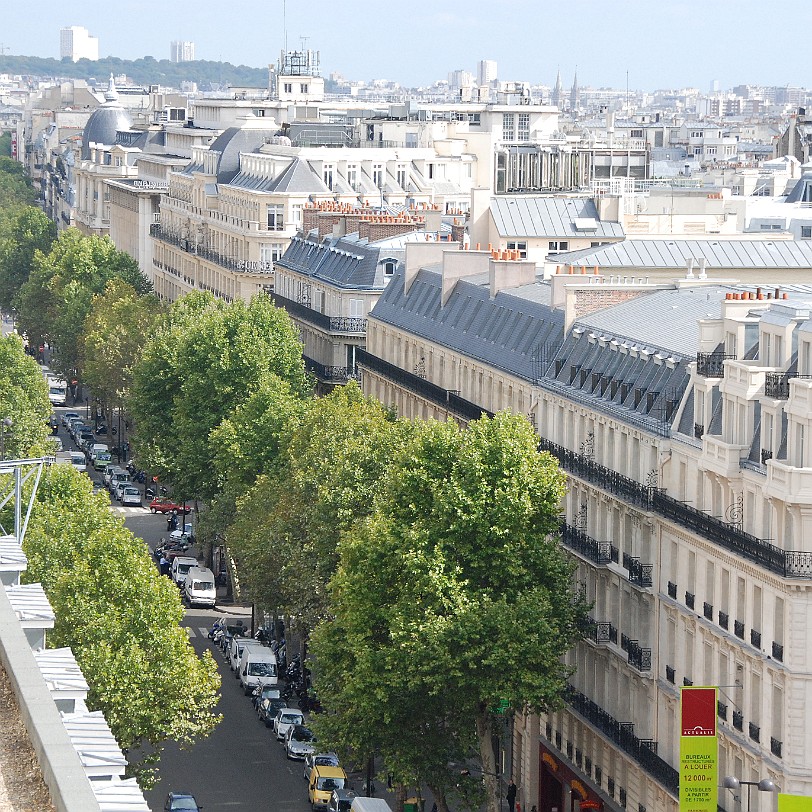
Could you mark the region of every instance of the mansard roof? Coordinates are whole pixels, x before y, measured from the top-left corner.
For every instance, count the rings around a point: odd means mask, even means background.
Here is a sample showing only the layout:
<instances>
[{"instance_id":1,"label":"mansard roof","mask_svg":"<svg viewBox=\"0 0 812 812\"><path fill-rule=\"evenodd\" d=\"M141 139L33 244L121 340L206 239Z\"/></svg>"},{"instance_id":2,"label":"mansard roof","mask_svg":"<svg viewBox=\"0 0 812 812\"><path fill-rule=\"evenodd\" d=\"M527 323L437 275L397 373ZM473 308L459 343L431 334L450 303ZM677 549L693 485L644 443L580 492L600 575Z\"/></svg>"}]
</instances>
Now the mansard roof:
<instances>
[{"instance_id":1,"label":"mansard roof","mask_svg":"<svg viewBox=\"0 0 812 812\"><path fill-rule=\"evenodd\" d=\"M496 229L501 237L578 238L623 238L624 232L621 223L601 220L594 202L588 198L568 198L537 195L500 196L492 197L490 207Z\"/></svg>"}]
</instances>

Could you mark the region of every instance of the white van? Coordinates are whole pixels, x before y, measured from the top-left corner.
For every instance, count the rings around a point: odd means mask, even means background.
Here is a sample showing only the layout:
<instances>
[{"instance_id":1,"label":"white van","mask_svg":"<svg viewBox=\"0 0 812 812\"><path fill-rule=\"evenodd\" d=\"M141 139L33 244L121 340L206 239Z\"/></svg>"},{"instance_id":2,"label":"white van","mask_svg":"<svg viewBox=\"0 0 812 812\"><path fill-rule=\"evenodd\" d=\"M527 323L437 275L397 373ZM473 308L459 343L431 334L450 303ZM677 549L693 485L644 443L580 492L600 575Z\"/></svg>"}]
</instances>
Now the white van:
<instances>
[{"instance_id":1,"label":"white van","mask_svg":"<svg viewBox=\"0 0 812 812\"><path fill-rule=\"evenodd\" d=\"M67 398L67 384L64 380L54 377L50 377L47 379L49 390L49 400L53 406L65 406Z\"/></svg>"},{"instance_id":2,"label":"white van","mask_svg":"<svg viewBox=\"0 0 812 812\"><path fill-rule=\"evenodd\" d=\"M170 576L172 580L179 588L183 589L187 575L192 568L198 567L198 559L188 556L176 556L172 562L170 570Z\"/></svg>"},{"instance_id":3,"label":"white van","mask_svg":"<svg viewBox=\"0 0 812 812\"><path fill-rule=\"evenodd\" d=\"M247 646L244 650L238 666L238 675L241 686L246 696L249 696L258 685L277 685L277 663L275 654L267 647Z\"/></svg>"},{"instance_id":4,"label":"white van","mask_svg":"<svg viewBox=\"0 0 812 812\"><path fill-rule=\"evenodd\" d=\"M216 603L216 590L214 574L210 569L195 566L189 569L185 579L184 594L187 605L191 607L196 605L210 607L214 607Z\"/></svg>"},{"instance_id":5,"label":"white van","mask_svg":"<svg viewBox=\"0 0 812 812\"><path fill-rule=\"evenodd\" d=\"M239 676L238 671L240 661L244 650L250 646L260 646L264 645L260 641L250 637L244 637L234 636L230 643L228 660L230 669L234 672L235 678Z\"/></svg>"}]
</instances>

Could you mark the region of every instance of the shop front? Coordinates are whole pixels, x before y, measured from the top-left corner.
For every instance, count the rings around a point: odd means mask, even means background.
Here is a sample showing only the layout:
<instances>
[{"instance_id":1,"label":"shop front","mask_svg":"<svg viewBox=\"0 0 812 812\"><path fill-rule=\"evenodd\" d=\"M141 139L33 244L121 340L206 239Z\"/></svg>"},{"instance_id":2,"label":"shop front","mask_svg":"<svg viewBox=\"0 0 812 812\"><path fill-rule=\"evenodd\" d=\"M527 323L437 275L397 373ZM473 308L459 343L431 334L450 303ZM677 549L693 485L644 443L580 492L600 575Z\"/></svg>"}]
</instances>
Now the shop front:
<instances>
[{"instance_id":1,"label":"shop front","mask_svg":"<svg viewBox=\"0 0 812 812\"><path fill-rule=\"evenodd\" d=\"M591 810L604 810L604 804L601 798L566 764L552 751L539 742L539 789L538 812L577 812Z\"/></svg>"}]
</instances>

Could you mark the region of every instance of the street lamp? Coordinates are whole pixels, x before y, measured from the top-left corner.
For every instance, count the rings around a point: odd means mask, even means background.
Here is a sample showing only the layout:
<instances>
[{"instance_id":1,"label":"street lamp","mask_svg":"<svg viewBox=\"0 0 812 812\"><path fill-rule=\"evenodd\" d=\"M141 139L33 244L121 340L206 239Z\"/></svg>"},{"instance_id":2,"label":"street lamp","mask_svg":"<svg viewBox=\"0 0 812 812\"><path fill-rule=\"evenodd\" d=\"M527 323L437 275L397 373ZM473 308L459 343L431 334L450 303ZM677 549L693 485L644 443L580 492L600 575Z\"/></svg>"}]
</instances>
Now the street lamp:
<instances>
[{"instance_id":1,"label":"street lamp","mask_svg":"<svg viewBox=\"0 0 812 812\"><path fill-rule=\"evenodd\" d=\"M747 798L747 812L750 812L751 793L750 788L756 786L760 792L776 792L778 788L771 779L762 779L758 781L745 781L733 776L726 776L723 780L723 786L735 792L743 785L748 787Z\"/></svg>"}]
</instances>

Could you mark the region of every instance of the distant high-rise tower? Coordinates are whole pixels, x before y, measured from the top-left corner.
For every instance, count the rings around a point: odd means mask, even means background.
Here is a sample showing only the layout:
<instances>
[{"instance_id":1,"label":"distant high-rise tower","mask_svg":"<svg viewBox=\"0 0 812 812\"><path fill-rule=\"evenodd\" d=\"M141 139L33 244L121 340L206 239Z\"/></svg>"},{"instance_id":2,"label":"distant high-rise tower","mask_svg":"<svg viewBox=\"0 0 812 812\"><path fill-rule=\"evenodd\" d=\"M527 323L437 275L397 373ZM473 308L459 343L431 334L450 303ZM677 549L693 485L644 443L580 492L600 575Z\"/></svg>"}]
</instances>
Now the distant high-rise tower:
<instances>
[{"instance_id":1,"label":"distant high-rise tower","mask_svg":"<svg viewBox=\"0 0 812 812\"><path fill-rule=\"evenodd\" d=\"M497 62L493 60L481 60L478 64L477 84L480 86L487 86L496 81L497 79Z\"/></svg>"},{"instance_id":2,"label":"distant high-rise tower","mask_svg":"<svg viewBox=\"0 0 812 812\"><path fill-rule=\"evenodd\" d=\"M83 59L98 61L99 57L99 43L98 38L90 35L85 27L75 26L60 29L60 58L69 58L74 62Z\"/></svg>"},{"instance_id":3,"label":"distant high-rise tower","mask_svg":"<svg viewBox=\"0 0 812 812\"><path fill-rule=\"evenodd\" d=\"M552 94L551 103L561 109L564 98L563 86L561 78L560 69L557 73L555 85Z\"/></svg>"},{"instance_id":4,"label":"distant high-rise tower","mask_svg":"<svg viewBox=\"0 0 812 812\"><path fill-rule=\"evenodd\" d=\"M580 106L580 92L577 75L577 68L576 70L573 83L570 93L570 111L577 112Z\"/></svg>"},{"instance_id":5,"label":"distant high-rise tower","mask_svg":"<svg viewBox=\"0 0 812 812\"><path fill-rule=\"evenodd\" d=\"M195 43L191 41L171 41L170 48L170 61L174 63L188 62L195 60Z\"/></svg>"}]
</instances>

